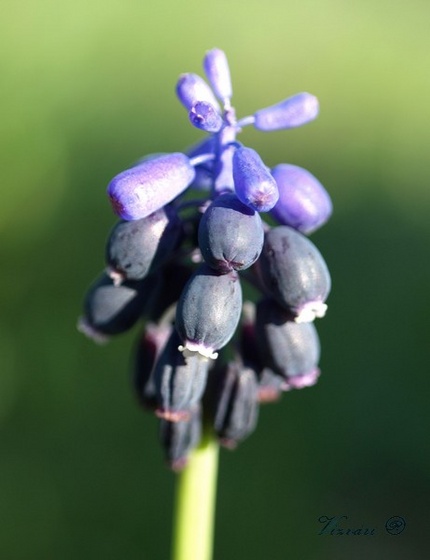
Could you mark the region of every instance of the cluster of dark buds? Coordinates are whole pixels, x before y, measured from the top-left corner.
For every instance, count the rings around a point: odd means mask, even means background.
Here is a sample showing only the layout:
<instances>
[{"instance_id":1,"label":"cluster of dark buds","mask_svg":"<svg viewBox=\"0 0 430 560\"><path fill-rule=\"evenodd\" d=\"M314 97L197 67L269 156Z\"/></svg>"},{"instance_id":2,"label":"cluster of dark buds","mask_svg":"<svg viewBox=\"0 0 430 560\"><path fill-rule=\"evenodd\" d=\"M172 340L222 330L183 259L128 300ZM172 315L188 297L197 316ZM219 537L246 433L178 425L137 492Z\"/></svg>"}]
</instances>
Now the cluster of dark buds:
<instances>
[{"instance_id":1,"label":"cluster of dark buds","mask_svg":"<svg viewBox=\"0 0 430 560\"><path fill-rule=\"evenodd\" d=\"M151 154L112 179L107 190L114 211L120 218L110 233L106 246L106 269L87 292L78 328L98 342L123 332L143 318L143 331L139 336L134 359L134 387L140 403L161 418L160 436L168 463L176 470L183 466L191 449L198 444L203 423L209 423L222 444L231 448L250 434L256 425L259 403L278 399L282 392L314 385L319 375L320 344L313 320L324 316L330 284L328 268L316 246L306 237L326 222L333 211L330 197L317 179L306 170L288 163L268 168L257 152L235 140L242 128L251 125L261 131L295 128L314 120L319 111L317 98L303 92L237 121L231 102L232 92L229 68L224 52L215 48L205 54L203 65L208 82L194 73L181 74L176 87L177 96L187 111L191 124L210 135L184 153ZM259 294L253 302L242 300L241 280L251 283L252 291ZM263 221L260 213L269 213L269 221Z\"/></svg>"}]
</instances>

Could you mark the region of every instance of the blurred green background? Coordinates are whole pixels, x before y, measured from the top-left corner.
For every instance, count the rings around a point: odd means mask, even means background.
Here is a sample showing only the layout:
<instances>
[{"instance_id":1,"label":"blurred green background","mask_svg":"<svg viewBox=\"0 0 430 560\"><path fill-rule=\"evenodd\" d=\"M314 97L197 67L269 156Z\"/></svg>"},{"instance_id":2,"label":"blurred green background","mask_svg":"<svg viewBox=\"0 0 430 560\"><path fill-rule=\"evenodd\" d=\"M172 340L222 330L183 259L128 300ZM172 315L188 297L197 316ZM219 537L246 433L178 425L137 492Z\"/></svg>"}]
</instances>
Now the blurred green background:
<instances>
[{"instance_id":1,"label":"blurred green background","mask_svg":"<svg viewBox=\"0 0 430 560\"><path fill-rule=\"evenodd\" d=\"M268 166L285 161L306 167L320 179L332 195L336 211L328 225L312 237L330 266L334 282L327 317L317 323L323 347L322 374L317 387L285 395L279 404L262 409L257 432L234 452L222 451L216 526L215 559L337 559L425 558L429 516L429 428L430 194L429 184L430 4L422 0L239 1L235 2L82 0L3 0L0 21L1 115L1 160L0 249L2 262L0 332L0 558L7 560L72 559L168 559L170 547L171 519L175 477L165 468L157 441L157 421L138 410L129 384L129 355L137 332L126 334L100 349L75 330L84 291L103 266L105 235L115 221L104 193L108 181L142 155L159 151L180 151L200 138L173 94L177 76L184 71L200 72L203 53L216 45L226 51L231 65L238 116L244 116L302 90L316 94L321 102L320 119L301 129L266 134L246 129L239 139L258 150ZM376 536L320 536L319 516L348 515L344 526L376 528ZM384 531L385 520L394 515L404 516L408 525L402 535L390 536Z\"/></svg>"}]
</instances>

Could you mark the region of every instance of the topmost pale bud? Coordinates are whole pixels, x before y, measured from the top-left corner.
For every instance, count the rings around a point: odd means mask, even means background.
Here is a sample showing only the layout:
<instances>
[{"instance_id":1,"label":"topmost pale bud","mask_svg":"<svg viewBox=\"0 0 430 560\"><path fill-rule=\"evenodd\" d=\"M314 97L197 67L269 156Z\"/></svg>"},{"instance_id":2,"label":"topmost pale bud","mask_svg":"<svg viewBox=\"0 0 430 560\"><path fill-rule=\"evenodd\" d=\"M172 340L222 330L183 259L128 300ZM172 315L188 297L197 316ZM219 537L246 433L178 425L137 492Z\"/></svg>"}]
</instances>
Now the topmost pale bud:
<instances>
[{"instance_id":1,"label":"topmost pale bud","mask_svg":"<svg viewBox=\"0 0 430 560\"><path fill-rule=\"evenodd\" d=\"M225 103L229 101L232 96L232 89L229 66L225 53L219 49L212 49L206 53L203 62L204 71L215 93L219 99Z\"/></svg>"}]
</instances>

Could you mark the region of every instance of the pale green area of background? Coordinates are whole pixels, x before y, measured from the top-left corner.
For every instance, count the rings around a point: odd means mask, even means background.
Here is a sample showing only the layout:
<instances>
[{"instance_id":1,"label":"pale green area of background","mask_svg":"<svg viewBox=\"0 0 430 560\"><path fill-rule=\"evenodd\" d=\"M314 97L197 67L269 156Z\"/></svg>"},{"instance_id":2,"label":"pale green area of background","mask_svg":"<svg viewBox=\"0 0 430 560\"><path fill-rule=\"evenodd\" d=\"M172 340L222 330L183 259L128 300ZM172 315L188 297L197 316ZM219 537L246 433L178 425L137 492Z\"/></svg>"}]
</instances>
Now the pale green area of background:
<instances>
[{"instance_id":1,"label":"pale green area of background","mask_svg":"<svg viewBox=\"0 0 430 560\"><path fill-rule=\"evenodd\" d=\"M285 161L306 167L322 181L332 195L336 211L330 223L312 237L328 261L334 280L327 317L317 324L323 345L322 376L317 387L285 395L280 403L262 410L258 431L234 453L221 453L215 559L397 559L426 557L429 514L429 320L430 301L429 214L430 4L424 0L296 1L182 2L3 0L0 21L1 124L0 129L0 247L2 267L0 306L0 557L5 560L72 559L168 559L174 477L164 466L156 438L157 422L137 409L128 381L130 350L137 332L126 335L99 349L75 331L84 289L103 266L104 238L115 220L104 193L110 178L146 153L182 150L199 138L173 94L177 76L184 71L200 72L203 53L216 45L228 52L239 117L303 90L316 94L321 102L320 119L302 129L265 134L246 129L239 140L259 150L268 166ZM351 527L376 527L375 537L318 537L322 515L347 515ZM384 521L395 514L405 516L408 528L399 536L385 534Z\"/></svg>"}]
</instances>

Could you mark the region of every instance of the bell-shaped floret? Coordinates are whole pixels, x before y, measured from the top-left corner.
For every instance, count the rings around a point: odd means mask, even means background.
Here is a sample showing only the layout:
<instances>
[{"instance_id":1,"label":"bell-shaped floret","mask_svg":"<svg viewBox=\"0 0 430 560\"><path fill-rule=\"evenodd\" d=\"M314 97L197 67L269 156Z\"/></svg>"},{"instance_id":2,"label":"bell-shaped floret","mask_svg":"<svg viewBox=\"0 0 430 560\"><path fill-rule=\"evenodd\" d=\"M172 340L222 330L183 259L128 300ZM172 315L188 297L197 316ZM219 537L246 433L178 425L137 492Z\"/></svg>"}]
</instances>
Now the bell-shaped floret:
<instances>
[{"instance_id":1,"label":"bell-shaped floret","mask_svg":"<svg viewBox=\"0 0 430 560\"><path fill-rule=\"evenodd\" d=\"M318 366L320 355L320 345L317 332L313 323L297 323L293 320L291 315L272 300L268 299L262 301L257 305L256 330L262 358L270 369L282 377L284 381L281 389L286 390L297 388L301 388L315 384L320 373Z\"/></svg>"},{"instance_id":2,"label":"bell-shaped floret","mask_svg":"<svg viewBox=\"0 0 430 560\"><path fill-rule=\"evenodd\" d=\"M193 182L195 175L195 171L188 157L181 153L172 153L145 161L119 174L109 183L107 191L115 213L125 220L137 220L148 216L170 202L185 190Z\"/></svg>"},{"instance_id":3,"label":"bell-shaped floret","mask_svg":"<svg viewBox=\"0 0 430 560\"><path fill-rule=\"evenodd\" d=\"M205 81L199 75L191 73L184 73L179 78L176 87L176 93L183 106L189 111L196 102L203 101L210 103L219 112L220 110L218 102L211 89Z\"/></svg>"},{"instance_id":4,"label":"bell-shaped floret","mask_svg":"<svg viewBox=\"0 0 430 560\"><path fill-rule=\"evenodd\" d=\"M278 200L279 194L277 185L269 170L263 162L258 153L253 149L246 147L240 147L234 152L233 159L233 176L236 195L242 202L251 208L259 212L267 212L273 208Z\"/></svg>"},{"instance_id":5,"label":"bell-shaped floret","mask_svg":"<svg viewBox=\"0 0 430 560\"><path fill-rule=\"evenodd\" d=\"M291 227L305 234L309 234L321 227L329 218L332 212L332 203L329 195L321 183L308 171L298 166L287 164L279 164L273 168L271 172L278 186L279 192L279 200L271 211L271 215L280 223Z\"/></svg>"},{"instance_id":6,"label":"bell-shaped floret","mask_svg":"<svg viewBox=\"0 0 430 560\"><path fill-rule=\"evenodd\" d=\"M114 281L104 272L89 288L84 299L84 315L79 320L77 329L96 341L102 342L110 336L125 332L135 324L144 311L145 307L149 305L156 290L157 280L152 276L138 282L126 282L120 285L115 285Z\"/></svg>"},{"instance_id":7,"label":"bell-shaped floret","mask_svg":"<svg viewBox=\"0 0 430 560\"><path fill-rule=\"evenodd\" d=\"M295 315L297 323L311 321L316 317L323 317L327 308L325 301L330 291L331 285L330 275L326 264L321 254L314 244L306 237L292 228L285 226L278 226L266 232L263 249L258 264L258 268L265 286L274 299Z\"/></svg>"},{"instance_id":8,"label":"bell-shaped floret","mask_svg":"<svg viewBox=\"0 0 430 560\"><path fill-rule=\"evenodd\" d=\"M242 203L235 194L225 194L217 197L207 209L200 221L198 237L200 249L205 260L211 267L223 273L245 269L252 265L260 255L264 240L264 231L262 221L258 213Z\"/></svg>"},{"instance_id":9,"label":"bell-shaped floret","mask_svg":"<svg viewBox=\"0 0 430 560\"><path fill-rule=\"evenodd\" d=\"M158 268L170 255L177 246L181 236L182 228L181 222L174 208L167 206L140 220L126 221L120 221L113 228L108 239L106 247L106 259L111 277L119 282L125 279L130 280L140 280Z\"/></svg>"},{"instance_id":10,"label":"bell-shaped floret","mask_svg":"<svg viewBox=\"0 0 430 560\"><path fill-rule=\"evenodd\" d=\"M301 126L313 120L318 116L319 110L319 106L318 99L311 94L304 92L293 96L277 104L258 111L254 114L254 127L262 131L269 131L292 128Z\"/></svg>"},{"instance_id":11,"label":"bell-shaped floret","mask_svg":"<svg viewBox=\"0 0 430 560\"><path fill-rule=\"evenodd\" d=\"M214 429L223 446L233 448L252 433L256 426L258 418L258 384L255 372L251 369L245 368L238 362L230 362L219 371L214 372L215 379L213 390L213 405Z\"/></svg>"},{"instance_id":12,"label":"bell-shaped floret","mask_svg":"<svg viewBox=\"0 0 430 560\"><path fill-rule=\"evenodd\" d=\"M200 400L205 390L209 365L209 359L197 353L185 355L178 350L181 341L175 329L171 335L156 364L154 374L154 380L157 394L158 406L156 412L158 416L174 422L188 418L191 411Z\"/></svg>"},{"instance_id":13,"label":"bell-shaped floret","mask_svg":"<svg viewBox=\"0 0 430 560\"><path fill-rule=\"evenodd\" d=\"M193 104L189 112L189 118L192 125L200 129L210 133L215 133L219 131L223 124L222 118L213 105L207 102L199 101Z\"/></svg>"},{"instance_id":14,"label":"bell-shaped floret","mask_svg":"<svg viewBox=\"0 0 430 560\"><path fill-rule=\"evenodd\" d=\"M240 318L242 303L242 293L238 273L219 274L206 264L201 264L185 286L178 303L176 315L176 327L183 342L182 349L185 355L195 352L213 359L217 357L216 351L225 346L231 339L237 327Z\"/></svg>"},{"instance_id":15,"label":"bell-shaped floret","mask_svg":"<svg viewBox=\"0 0 430 560\"><path fill-rule=\"evenodd\" d=\"M232 87L229 67L226 55L221 49L212 49L206 53L203 62L204 71L216 95L224 104L228 103L232 96Z\"/></svg>"}]
</instances>

